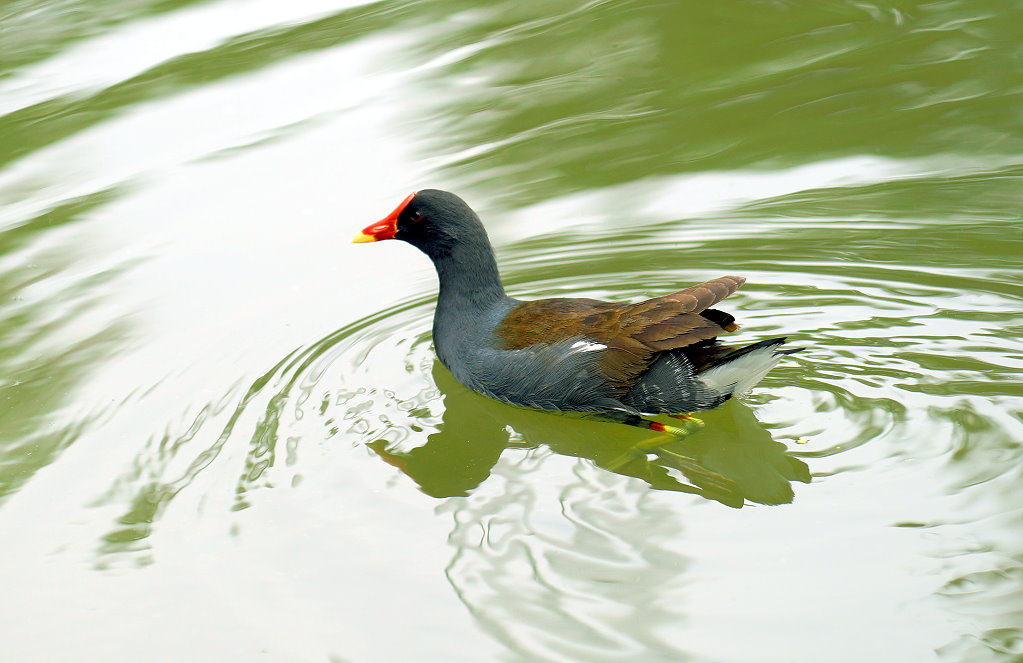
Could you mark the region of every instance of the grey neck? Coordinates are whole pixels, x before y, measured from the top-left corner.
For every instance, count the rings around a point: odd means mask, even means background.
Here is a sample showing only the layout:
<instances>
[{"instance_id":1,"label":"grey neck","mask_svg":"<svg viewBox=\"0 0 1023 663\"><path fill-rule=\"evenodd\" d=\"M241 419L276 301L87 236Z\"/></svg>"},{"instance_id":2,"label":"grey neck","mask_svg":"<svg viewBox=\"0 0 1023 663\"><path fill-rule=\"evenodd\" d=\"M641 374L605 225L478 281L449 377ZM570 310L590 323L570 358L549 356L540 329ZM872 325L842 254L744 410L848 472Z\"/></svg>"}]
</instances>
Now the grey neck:
<instances>
[{"instance_id":1,"label":"grey neck","mask_svg":"<svg viewBox=\"0 0 1023 663\"><path fill-rule=\"evenodd\" d=\"M502 314L508 300L501 282L495 259L488 242L477 245L459 245L439 259L434 260L439 279L440 289L433 327L435 348L442 362L457 375L461 374L458 367L465 362L473 351L489 346L494 327Z\"/></svg>"},{"instance_id":2,"label":"grey neck","mask_svg":"<svg viewBox=\"0 0 1023 663\"><path fill-rule=\"evenodd\" d=\"M505 293L500 277L494 255L488 243L459 244L447 254L434 261L439 280L439 290L438 313L467 313L487 309L496 302L505 299Z\"/></svg>"}]
</instances>

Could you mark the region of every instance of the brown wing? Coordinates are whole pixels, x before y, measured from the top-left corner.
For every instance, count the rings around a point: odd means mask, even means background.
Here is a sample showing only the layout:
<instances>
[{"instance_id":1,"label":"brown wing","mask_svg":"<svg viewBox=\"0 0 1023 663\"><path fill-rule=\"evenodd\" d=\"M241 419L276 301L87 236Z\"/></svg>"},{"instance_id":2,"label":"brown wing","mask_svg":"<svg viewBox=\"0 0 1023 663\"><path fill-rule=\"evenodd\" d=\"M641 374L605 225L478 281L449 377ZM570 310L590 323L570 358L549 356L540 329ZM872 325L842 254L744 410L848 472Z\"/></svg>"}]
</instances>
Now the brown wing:
<instances>
[{"instance_id":1,"label":"brown wing","mask_svg":"<svg viewBox=\"0 0 1023 663\"><path fill-rule=\"evenodd\" d=\"M601 364L602 371L623 395L651 363L657 353L685 347L735 329L731 315L717 311L704 317L702 312L733 293L745 282L744 277L724 276L671 294L637 303L623 305L588 299L548 299L523 303L511 311L495 331L505 349L517 349L540 343L550 343L578 336L584 336L609 346Z\"/></svg>"}]
</instances>

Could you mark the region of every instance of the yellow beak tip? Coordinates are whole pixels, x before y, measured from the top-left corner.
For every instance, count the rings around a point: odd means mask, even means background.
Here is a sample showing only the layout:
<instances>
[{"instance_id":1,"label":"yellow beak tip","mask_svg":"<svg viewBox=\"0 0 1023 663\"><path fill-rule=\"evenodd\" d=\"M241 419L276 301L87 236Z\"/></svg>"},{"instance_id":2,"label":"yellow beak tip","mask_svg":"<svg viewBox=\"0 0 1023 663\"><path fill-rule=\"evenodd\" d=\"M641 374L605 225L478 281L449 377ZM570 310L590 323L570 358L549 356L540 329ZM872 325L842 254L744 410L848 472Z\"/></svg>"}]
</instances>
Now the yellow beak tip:
<instances>
[{"instance_id":1,"label":"yellow beak tip","mask_svg":"<svg viewBox=\"0 0 1023 663\"><path fill-rule=\"evenodd\" d=\"M353 238L352 243L361 243L372 242L377 241L375 237L364 233L360 232Z\"/></svg>"}]
</instances>

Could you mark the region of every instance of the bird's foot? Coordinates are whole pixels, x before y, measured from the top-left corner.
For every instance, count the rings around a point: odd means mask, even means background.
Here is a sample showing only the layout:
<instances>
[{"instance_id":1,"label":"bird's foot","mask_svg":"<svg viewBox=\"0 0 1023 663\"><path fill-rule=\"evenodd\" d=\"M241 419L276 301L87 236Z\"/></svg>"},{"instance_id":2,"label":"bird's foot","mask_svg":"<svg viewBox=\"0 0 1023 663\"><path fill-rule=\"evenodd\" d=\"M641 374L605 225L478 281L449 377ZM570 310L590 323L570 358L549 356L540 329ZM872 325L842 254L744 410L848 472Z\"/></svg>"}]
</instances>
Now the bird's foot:
<instances>
[{"instance_id":1,"label":"bird's foot","mask_svg":"<svg viewBox=\"0 0 1023 663\"><path fill-rule=\"evenodd\" d=\"M638 418L627 423L631 425L646 428L657 433L654 437L637 442L624 453L610 462L607 467L613 471L640 457L644 457L650 453L655 453L665 445L683 439L692 432L686 428L671 426L654 421Z\"/></svg>"},{"instance_id":2,"label":"bird's foot","mask_svg":"<svg viewBox=\"0 0 1023 663\"><path fill-rule=\"evenodd\" d=\"M703 420L697 418L693 416L689 413L674 413L666 415L667 416L688 422L698 427L702 427L704 424Z\"/></svg>"}]
</instances>

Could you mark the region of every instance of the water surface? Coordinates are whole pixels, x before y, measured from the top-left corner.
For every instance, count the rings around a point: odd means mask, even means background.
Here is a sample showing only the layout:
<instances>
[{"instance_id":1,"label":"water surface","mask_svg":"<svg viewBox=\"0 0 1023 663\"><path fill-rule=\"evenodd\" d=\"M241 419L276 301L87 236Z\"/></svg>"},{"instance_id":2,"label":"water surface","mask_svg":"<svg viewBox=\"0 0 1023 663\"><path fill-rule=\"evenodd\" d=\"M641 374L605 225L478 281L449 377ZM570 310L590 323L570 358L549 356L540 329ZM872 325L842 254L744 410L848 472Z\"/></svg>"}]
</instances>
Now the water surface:
<instances>
[{"instance_id":1,"label":"water surface","mask_svg":"<svg viewBox=\"0 0 1023 663\"><path fill-rule=\"evenodd\" d=\"M1023 656L1022 342L1023 160L1020 7L1001 2L667 3L248 0L99 2L18 0L0 8L0 581L0 659L15 661L778 661L1019 661ZM507 407L463 389L435 360L429 336L436 282L427 259L401 242L353 246L349 238L411 192L429 186L457 191L481 213L492 235L508 290L523 298L572 294L626 302L732 272L750 280L728 303L749 342L784 334L806 349L773 371L750 397L703 414L704 428L649 455L634 450L649 434L621 426Z\"/></svg>"}]
</instances>

